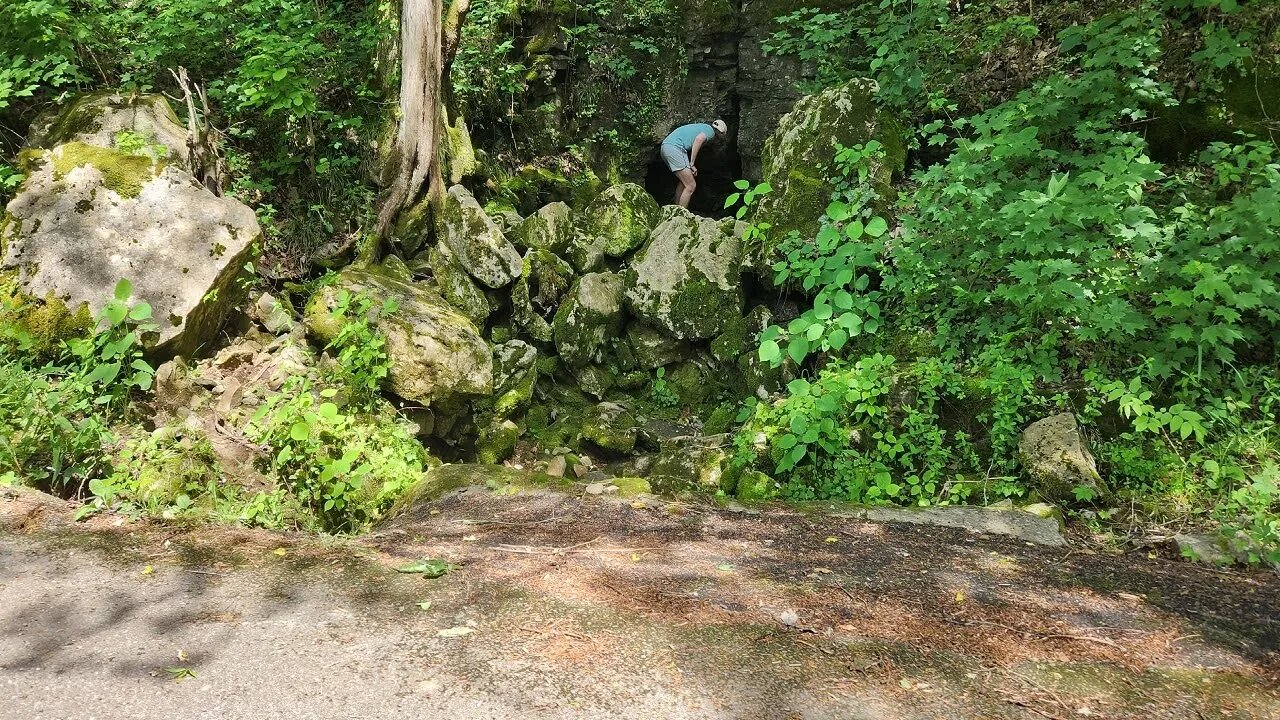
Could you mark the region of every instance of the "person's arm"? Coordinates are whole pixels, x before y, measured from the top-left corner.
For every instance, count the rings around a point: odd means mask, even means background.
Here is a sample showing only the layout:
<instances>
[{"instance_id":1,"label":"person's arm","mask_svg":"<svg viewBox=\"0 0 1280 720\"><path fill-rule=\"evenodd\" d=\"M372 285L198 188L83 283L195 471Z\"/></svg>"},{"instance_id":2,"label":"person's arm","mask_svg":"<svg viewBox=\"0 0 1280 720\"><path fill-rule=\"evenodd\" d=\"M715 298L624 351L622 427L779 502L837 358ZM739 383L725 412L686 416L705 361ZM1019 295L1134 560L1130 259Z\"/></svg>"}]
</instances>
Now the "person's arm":
<instances>
[{"instance_id":1,"label":"person's arm","mask_svg":"<svg viewBox=\"0 0 1280 720\"><path fill-rule=\"evenodd\" d=\"M695 139L692 146L690 158L690 166L693 167L696 174L696 163L699 150L706 140L706 133L699 133Z\"/></svg>"}]
</instances>

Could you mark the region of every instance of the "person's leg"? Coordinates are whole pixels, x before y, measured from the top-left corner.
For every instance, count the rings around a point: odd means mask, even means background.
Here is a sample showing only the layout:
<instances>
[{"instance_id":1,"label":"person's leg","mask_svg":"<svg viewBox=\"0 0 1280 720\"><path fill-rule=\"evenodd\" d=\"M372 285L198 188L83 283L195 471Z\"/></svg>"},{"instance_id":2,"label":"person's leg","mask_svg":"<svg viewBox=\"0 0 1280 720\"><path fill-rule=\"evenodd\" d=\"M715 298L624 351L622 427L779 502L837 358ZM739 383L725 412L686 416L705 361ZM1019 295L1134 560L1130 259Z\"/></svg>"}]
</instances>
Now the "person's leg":
<instances>
[{"instance_id":1,"label":"person's leg","mask_svg":"<svg viewBox=\"0 0 1280 720\"><path fill-rule=\"evenodd\" d=\"M696 188L696 180L691 170L687 168L675 172L678 183L674 203L686 209Z\"/></svg>"}]
</instances>

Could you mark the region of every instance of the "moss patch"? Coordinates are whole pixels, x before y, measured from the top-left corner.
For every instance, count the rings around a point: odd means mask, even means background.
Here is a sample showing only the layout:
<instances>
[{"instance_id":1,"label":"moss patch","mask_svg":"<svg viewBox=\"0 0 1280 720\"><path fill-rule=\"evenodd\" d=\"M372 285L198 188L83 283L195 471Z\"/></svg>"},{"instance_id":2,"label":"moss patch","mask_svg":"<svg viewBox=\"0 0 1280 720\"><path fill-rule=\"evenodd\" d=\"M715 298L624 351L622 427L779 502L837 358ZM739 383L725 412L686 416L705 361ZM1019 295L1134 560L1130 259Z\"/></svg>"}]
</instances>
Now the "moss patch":
<instances>
[{"instance_id":1,"label":"moss patch","mask_svg":"<svg viewBox=\"0 0 1280 720\"><path fill-rule=\"evenodd\" d=\"M127 154L116 150L98 147L79 142L72 142L61 146L53 151L52 156L55 178L61 179L77 167L92 166L102 173L104 186L125 198L137 197L146 183L157 176L164 166L164 162L156 162L146 155Z\"/></svg>"}]
</instances>

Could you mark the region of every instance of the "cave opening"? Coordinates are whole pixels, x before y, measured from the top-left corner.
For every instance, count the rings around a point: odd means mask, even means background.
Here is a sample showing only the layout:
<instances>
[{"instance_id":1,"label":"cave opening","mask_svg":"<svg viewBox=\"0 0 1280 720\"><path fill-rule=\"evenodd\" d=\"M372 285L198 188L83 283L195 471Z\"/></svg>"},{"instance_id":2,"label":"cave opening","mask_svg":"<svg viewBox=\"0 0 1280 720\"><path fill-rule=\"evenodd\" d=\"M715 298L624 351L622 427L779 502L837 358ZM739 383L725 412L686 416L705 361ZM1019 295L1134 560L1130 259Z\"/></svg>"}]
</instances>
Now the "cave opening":
<instances>
[{"instance_id":1,"label":"cave opening","mask_svg":"<svg viewBox=\"0 0 1280 720\"><path fill-rule=\"evenodd\" d=\"M738 152L736 135L731 127L729 135L701 150L697 164L698 170L697 185L689 207L692 212L709 217L723 217L733 213L724 208L724 201L735 189L734 184L742 175L742 163ZM672 204L678 182L661 158L659 148L655 146L651 153L645 176L645 188L660 205Z\"/></svg>"}]
</instances>

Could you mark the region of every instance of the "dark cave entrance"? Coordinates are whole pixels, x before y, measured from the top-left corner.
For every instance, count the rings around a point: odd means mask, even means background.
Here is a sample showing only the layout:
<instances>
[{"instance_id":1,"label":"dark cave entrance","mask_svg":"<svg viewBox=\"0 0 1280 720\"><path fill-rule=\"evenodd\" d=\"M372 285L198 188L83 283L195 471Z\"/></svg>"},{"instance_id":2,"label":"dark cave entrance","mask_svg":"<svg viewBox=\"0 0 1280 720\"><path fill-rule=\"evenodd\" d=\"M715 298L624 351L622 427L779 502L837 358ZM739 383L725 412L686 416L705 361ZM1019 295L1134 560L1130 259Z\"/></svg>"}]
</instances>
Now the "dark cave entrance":
<instances>
[{"instance_id":1,"label":"dark cave entrance","mask_svg":"<svg viewBox=\"0 0 1280 720\"><path fill-rule=\"evenodd\" d=\"M690 210L700 215L712 217L723 217L731 213L724 208L724 200L735 191L734 182L742 177L742 165L737 149L736 138L731 130L730 134L719 141L701 150L699 155L697 187L690 203ZM672 204L677 186L677 180L664 163L657 147L653 147L645 176L645 189L662 205Z\"/></svg>"}]
</instances>

